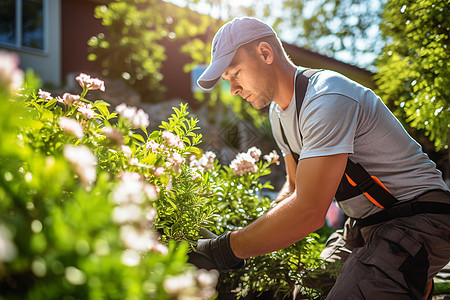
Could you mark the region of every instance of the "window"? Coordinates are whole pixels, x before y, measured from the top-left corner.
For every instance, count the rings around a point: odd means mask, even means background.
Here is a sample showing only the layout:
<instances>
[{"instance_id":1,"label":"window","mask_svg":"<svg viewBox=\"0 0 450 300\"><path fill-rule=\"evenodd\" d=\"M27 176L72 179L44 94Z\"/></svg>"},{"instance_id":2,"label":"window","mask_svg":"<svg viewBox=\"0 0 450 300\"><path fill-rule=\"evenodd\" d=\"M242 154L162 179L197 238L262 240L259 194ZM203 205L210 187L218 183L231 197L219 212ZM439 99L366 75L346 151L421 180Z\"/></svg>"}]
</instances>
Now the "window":
<instances>
[{"instance_id":1,"label":"window","mask_svg":"<svg viewBox=\"0 0 450 300\"><path fill-rule=\"evenodd\" d=\"M46 0L0 0L0 44L17 48L45 51L46 49L45 36L45 17Z\"/></svg>"},{"instance_id":2,"label":"window","mask_svg":"<svg viewBox=\"0 0 450 300\"><path fill-rule=\"evenodd\" d=\"M203 72L206 70L207 66L208 65L198 65L193 68L191 72L191 90L193 93L198 92L208 93L211 91L209 90L204 90L200 88L197 84L197 81Z\"/></svg>"}]
</instances>

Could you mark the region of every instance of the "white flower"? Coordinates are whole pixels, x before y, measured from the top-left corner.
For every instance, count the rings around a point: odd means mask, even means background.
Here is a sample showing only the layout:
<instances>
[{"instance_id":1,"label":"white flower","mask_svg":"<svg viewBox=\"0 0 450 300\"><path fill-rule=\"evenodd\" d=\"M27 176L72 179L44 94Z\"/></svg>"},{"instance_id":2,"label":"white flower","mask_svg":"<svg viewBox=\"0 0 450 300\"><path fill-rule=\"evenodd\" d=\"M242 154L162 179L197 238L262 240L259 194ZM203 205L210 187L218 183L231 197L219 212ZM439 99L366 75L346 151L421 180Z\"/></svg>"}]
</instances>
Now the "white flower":
<instances>
[{"instance_id":1,"label":"white flower","mask_svg":"<svg viewBox=\"0 0 450 300\"><path fill-rule=\"evenodd\" d=\"M257 167L255 163L255 159L248 153L240 153L238 154L237 154L235 159L230 163L230 167L232 170L234 175L241 175L245 174L249 172L253 172L253 173L257 172Z\"/></svg>"},{"instance_id":2,"label":"white flower","mask_svg":"<svg viewBox=\"0 0 450 300\"><path fill-rule=\"evenodd\" d=\"M153 208L148 209L145 215L145 218L152 223L155 221L157 214L157 213L156 209L152 207Z\"/></svg>"},{"instance_id":3,"label":"white flower","mask_svg":"<svg viewBox=\"0 0 450 300\"><path fill-rule=\"evenodd\" d=\"M58 102L60 102L66 105L71 105L78 102L80 100L80 96L78 95L74 95L69 93L65 93L61 99L61 97L57 97Z\"/></svg>"},{"instance_id":4,"label":"white flower","mask_svg":"<svg viewBox=\"0 0 450 300\"><path fill-rule=\"evenodd\" d=\"M214 167L214 161L216 157L215 153L211 151L207 151L199 160L196 160L194 155L191 159L190 166L190 167L201 172L202 173L206 170L212 170Z\"/></svg>"},{"instance_id":5,"label":"white flower","mask_svg":"<svg viewBox=\"0 0 450 300\"><path fill-rule=\"evenodd\" d=\"M181 294L187 292L187 290L192 290L190 289L195 288L195 282L192 273L185 273L187 274L182 274L180 275L167 277L164 282L164 288L167 293L174 295Z\"/></svg>"},{"instance_id":6,"label":"white flower","mask_svg":"<svg viewBox=\"0 0 450 300\"><path fill-rule=\"evenodd\" d=\"M151 248L152 251L165 255L167 255L169 251L168 252L168 247L166 245L159 242L157 242L153 244Z\"/></svg>"},{"instance_id":7,"label":"white flower","mask_svg":"<svg viewBox=\"0 0 450 300\"><path fill-rule=\"evenodd\" d=\"M84 136L83 129L81 125L74 119L67 117L61 117L58 121L58 123L62 130L73 135L79 139L82 139Z\"/></svg>"},{"instance_id":8,"label":"white flower","mask_svg":"<svg viewBox=\"0 0 450 300\"><path fill-rule=\"evenodd\" d=\"M113 213L113 219L116 223L121 224L132 222L139 222L141 219L142 214L140 206L139 206L135 204L127 204L125 205L121 205L114 208Z\"/></svg>"},{"instance_id":9,"label":"white flower","mask_svg":"<svg viewBox=\"0 0 450 300\"><path fill-rule=\"evenodd\" d=\"M113 198L114 202L118 204L129 203L141 204L144 200L143 187L143 183L138 180L134 180L130 178L126 180L122 180L116 188L113 194Z\"/></svg>"},{"instance_id":10,"label":"white flower","mask_svg":"<svg viewBox=\"0 0 450 300\"><path fill-rule=\"evenodd\" d=\"M122 145L121 148L122 151L126 157L131 157L132 153L132 151L130 147L126 145Z\"/></svg>"},{"instance_id":11,"label":"white flower","mask_svg":"<svg viewBox=\"0 0 450 300\"><path fill-rule=\"evenodd\" d=\"M149 200L156 200L158 197L158 191L156 187L152 184L145 184L144 189L144 191Z\"/></svg>"},{"instance_id":12,"label":"white flower","mask_svg":"<svg viewBox=\"0 0 450 300\"><path fill-rule=\"evenodd\" d=\"M178 174L181 172L181 163L182 165L185 161L185 158L180 155L179 153L175 152L171 154L173 155L172 156L171 159L167 164L169 168L171 166L173 171Z\"/></svg>"},{"instance_id":13,"label":"white flower","mask_svg":"<svg viewBox=\"0 0 450 300\"><path fill-rule=\"evenodd\" d=\"M79 102L78 105L79 105L77 109L79 113L80 112L83 115L88 119L91 119L95 117L95 113L92 109L92 104L86 104L82 102Z\"/></svg>"},{"instance_id":14,"label":"white flower","mask_svg":"<svg viewBox=\"0 0 450 300\"><path fill-rule=\"evenodd\" d=\"M100 89L101 91L105 91L104 81L101 80L97 78L91 78L90 75L84 74L85 73L80 73L76 78L76 79L82 88L86 88L85 87L89 90L95 90Z\"/></svg>"},{"instance_id":15,"label":"white flower","mask_svg":"<svg viewBox=\"0 0 450 300\"><path fill-rule=\"evenodd\" d=\"M51 95L51 93L44 91L40 89L39 88L38 95L39 95L41 99L46 100L51 100L54 98Z\"/></svg>"},{"instance_id":16,"label":"white flower","mask_svg":"<svg viewBox=\"0 0 450 300\"><path fill-rule=\"evenodd\" d=\"M161 176L164 172L165 171L164 167L156 167L158 168L154 168L152 171L152 174L156 177L157 177Z\"/></svg>"},{"instance_id":17,"label":"white flower","mask_svg":"<svg viewBox=\"0 0 450 300\"><path fill-rule=\"evenodd\" d=\"M96 178L96 172L97 158L91 151L88 147L83 145L79 146L75 146L68 144L64 146L63 151L65 157L73 166L82 183L88 186L92 185Z\"/></svg>"},{"instance_id":18,"label":"white flower","mask_svg":"<svg viewBox=\"0 0 450 300\"><path fill-rule=\"evenodd\" d=\"M131 172L125 171L127 172L122 172L119 176L119 178L123 181L132 180L136 181L140 181L142 178L142 177L139 173L135 172Z\"/></svg>"},{"instance_id":19,"label":"white flower","mask_svg":"<svg viewBox=\"0 0 450 300\"><path fill-rule=\"evenodd\" d=\"M23 71L19 67L19 58L17 54L13 53L9 53L4 51L0 51L0 85L5 85L9 90L14 91L18 90L22 86L24 75Z\"/></svg>"},{"instance_id":20,"label":"white flower","mask_svg":"<svg viewBox=\"0 0 450 300\"><path fill-rule=\"evenodd\" d=\"M143 109L138 109L135 107L127 106L124 102L116 107L116 111L123 117L129 121L134 128L148 127L150 123L149 119L149 115L142 110Z\"/></svg>"},{"instance_id":21,"label":"white flower","mask_svg":"<svg viewBox=\"0 0 450 300\"><path fill-rule=\"evenodd\" d=\"M268 154L269 155L264 155L264 157L263 157L267 162L272 163L276 163L278 166L279 162L279 156L276 151L277 150L273 150L273 151Z\"/></svg>"},{"instance_id":22,"label":"white flower","mask_svg":"<svg viewBox=\"0 0 450 300\"><path fill-rule=\"evenodd\" d=\"M255 161L258 161L260 157L262 152L261 151L261 150L254 146L250 148L249 148L247 152L252 158L254 158Z\"/></svg>"},{"instance_id":23,"label":"white flower","mask_svg":"<svg viewBox=\"0 0 450 300\"><path fill-rule=\"evenodd\" d=\"M158 237L157 233L152 230L142 230L138 229L131 225L123 225L120 229L120 237L122 241L123 241L127 248L132 249L139 252L146 252L150 250L156 246L154 245L159 243L157 239Z\"/></svg>"},{"instance_id":24,"label":"white flower","mask_svg":"<svg viewBox=\"0 0 450 300\"><path fill-rule=\"evenodd\" d=\"M219 274L218 271L213 269L209 271L204 269L198 269L195 274L197 282L198 282L201 287L214 287L217 285L218 279Z\"/></svg>"},{"instance_id":25,"label":"white flower","mask_svg":"<svg viewBox=\"0 0 450 300\"><path fill-rule=\"evenodd\" d=\"M152 150L152 152L158 152L158 151L161 147L161 145L157 143L153 140L148 140L146 144L146 149L148 150Z\"/></svg>"},{"instance_id":26,"label":"white flower","mask_svg":"<svg viewBox=\"0 0 450 300\"><path fill-rule=\"evenodd\" d=\"M0 224L0 264L1 266L1 262L7 262L11 261L16 257L17 253L17 249L12 240L11 234L7 228Z\"/></svg>"},{"instance_id":27,"label":"white flower","mask_svg":"<svg viewBox=\"0 0 450 300\"><path fill-rule=\"evenodd\" d=\"M134 250L132 250L128 249L124 251L121 258L122 263L127 266L131 267L136 266L138 265L140 261L140 257L139 253Z\"/></svg>"}]
</instances>

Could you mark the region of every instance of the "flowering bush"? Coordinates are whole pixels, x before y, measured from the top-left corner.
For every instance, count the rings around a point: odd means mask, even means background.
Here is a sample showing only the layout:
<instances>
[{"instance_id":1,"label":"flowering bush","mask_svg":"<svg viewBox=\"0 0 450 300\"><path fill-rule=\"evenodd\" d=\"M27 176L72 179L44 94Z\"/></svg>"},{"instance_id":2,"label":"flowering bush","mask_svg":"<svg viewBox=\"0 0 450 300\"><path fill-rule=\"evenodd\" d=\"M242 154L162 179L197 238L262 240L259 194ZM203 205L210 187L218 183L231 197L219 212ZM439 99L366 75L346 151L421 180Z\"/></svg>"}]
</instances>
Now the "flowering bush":
<instances>
[{"instance_id":1,"label":"flowering bush","mask_svg":"<svg viewBox=\"0 0 450 300\"><path fill-rule=\"evenodd\" d=\"M89 90L105 89L103 81L82 73L76 78L83 90L80 95L65 94L56 97L43 90L31 93L35 88L28 86L18 94L11 93L17 85L12 84L11 75L0 77L0 198L0 290L7 299L57 299L67 297L95 299L99 298L206 299L215 297L218 274L213 271L197 270L194 266L186 264L188 252L193 250L203 228L218 233L246 226L269 209L272 202L260 192L265 188L271 188L270 183L261 183L260 178L270 173L270 166L278 162L276 151L263 156L260 150L254 147L236 157L229 166L221 166L212 152L204 152L198 148L202 135L197 133L197 120L189 116L186 105L180 105L168 120L160 125L160 130L147 133L150 117L142 110L122 104L113 109L103 100L91 101L87 99ZM284 250L251 259L244 269L235 273L222 275L217 290L223 291L239 290L241 294L271 290L291 293L296 284L303 284L310 268L320 266L315 262L321 246L311 237Z\"/></svg>"},{"instance_id":2,"label":"flowering bush","mask_svg":"<svg viewBox=\"0 0 450 300\"><path fill-rule=\"evenodd\" d=\"M1 77L0 88L0 207L0 282L1 298L14 299L60 299L65 298L90 299L122 299L129 298L174 299L178 298L203 299L214 297L217 273L196 269L187 263L188 242L175 242L170 235L162 243L157 232L152 229L156 226L157 200L164 195L171 178L178 175L174 167L166 165L172 159L176 160L195 148L186 147L180 149L165 141L162 132L153 132L151 140L159 145L159 152L148 150L143 136L134 132L132 128L140 126L147 140L145 128L149 119L143 111L128 111L122 106L111 114L105 101L91 102L85 98L89 90L105 88L101 80L81 74L77 79L83 88L81 95L64 94L61 98L41 90L36 94L26 94L24 89L19 96L10 92L15 89L11 76ZM187 131L176 131L185 143L192 137ZM2 59L0 73L5 70ZM162 166L165 172L155 172ZM168 130L179 130L174 126ZM183 114L184 106L179 112Z\"/></svg>"}]
</instances>

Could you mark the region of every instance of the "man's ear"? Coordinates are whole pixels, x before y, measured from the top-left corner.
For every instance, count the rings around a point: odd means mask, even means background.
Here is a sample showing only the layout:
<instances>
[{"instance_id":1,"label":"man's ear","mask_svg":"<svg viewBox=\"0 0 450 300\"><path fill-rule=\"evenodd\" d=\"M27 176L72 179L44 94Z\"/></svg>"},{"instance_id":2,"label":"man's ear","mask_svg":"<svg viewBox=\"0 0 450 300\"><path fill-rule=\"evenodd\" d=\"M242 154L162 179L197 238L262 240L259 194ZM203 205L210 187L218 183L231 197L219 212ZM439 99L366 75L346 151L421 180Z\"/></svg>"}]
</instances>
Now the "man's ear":
<instances>
[{"instance_id":1,"label":"man's ear","mask_svg":"<svg viewBox=\"0 0 450 300\"><path fill-rule=\"evenodd\" d=\"M258 51L261 56L266 63L268 64L272 64L274 60L274 51L270 44L264 41L262 42L260 42L258 46Z\"/></svg>"}]
</instances>

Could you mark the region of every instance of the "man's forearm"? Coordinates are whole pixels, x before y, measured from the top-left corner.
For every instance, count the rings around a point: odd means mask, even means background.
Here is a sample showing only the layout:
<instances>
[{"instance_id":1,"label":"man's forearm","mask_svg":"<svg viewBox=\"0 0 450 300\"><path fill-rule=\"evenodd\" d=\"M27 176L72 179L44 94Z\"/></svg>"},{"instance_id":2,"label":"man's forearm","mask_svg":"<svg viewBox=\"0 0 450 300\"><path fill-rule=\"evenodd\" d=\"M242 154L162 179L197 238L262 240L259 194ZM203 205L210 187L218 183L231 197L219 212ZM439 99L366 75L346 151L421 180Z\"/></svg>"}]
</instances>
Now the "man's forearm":
<instances>
[{"instance_id":1,"label":"man's forearm","mask_svg":"<svg viewBox=\"0 0 450 300\"><path fill-rule=\"evenodd\" d=\"M231 234L230 239L230 247L238 258L246 258L267 253L284 248L301 239L318 229L324 224L327 211L335 194L345 169L348 154L344 153L330 156L307 158L299 161L298 171L296 175L296 191L290 196L251 224Z\"/></svg>"},{"instance_id":2,"label":"man's forearm","mask_svg":"<svg viewBox=\"0 0 450 300\"><path fill-rule=\"evenodd\" d=\"M247 258L264 254L284 248L300 240L321 227L325 221L325 216L319 216L314 208L306 201L300 201L297 197L296 193L294 193L264 215L246 227L231 233L230 241L232 250L238 258Z\"/></svg>"}]
</instances>

